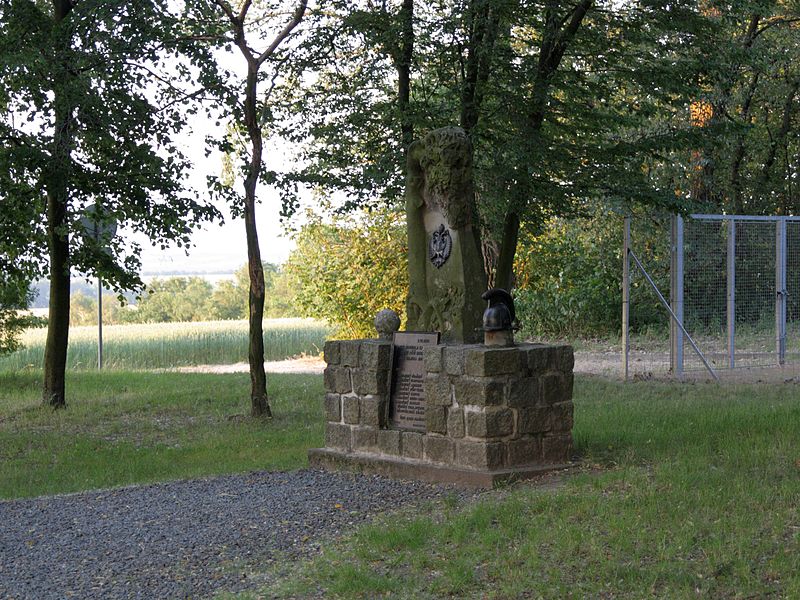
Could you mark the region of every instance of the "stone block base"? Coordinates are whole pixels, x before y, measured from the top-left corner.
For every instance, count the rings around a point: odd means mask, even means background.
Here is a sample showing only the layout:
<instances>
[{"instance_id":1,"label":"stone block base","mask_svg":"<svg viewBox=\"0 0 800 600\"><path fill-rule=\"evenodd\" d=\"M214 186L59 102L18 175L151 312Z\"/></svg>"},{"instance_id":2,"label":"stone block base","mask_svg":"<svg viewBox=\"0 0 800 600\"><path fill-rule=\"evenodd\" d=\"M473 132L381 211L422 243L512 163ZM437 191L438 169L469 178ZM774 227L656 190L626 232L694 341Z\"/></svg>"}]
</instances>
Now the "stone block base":
<instances>
[{"instance_id":1,"label":"stone block base","mask_svg":"<svg viewBox=\"0 0 800 600\"><path fill-rule=\"evenodd\" d=\"M308 457L313 466L352 469L391 476L488 488L502 481L528 478L569 465L572 452L573 402L573 352L571 347L524 343L511 347L488 347L477 344L457 344L426 347L424 351L424 380L425 414L424 431L398 428L388 421L386 410L391 398L392 347L390 341L378 340L328 341L325 346L325 393L323 410L326 420L325 448L311 450Z\"/></svg>"},{"instance_id":2,"label":"stone block base","mask_svg":"<svg viewBox=\"0 0 800 600\"><path fill-rule=\"evenodd\" d=\"M570 467L570 463L539 465L497 470L484 470L462 469L455 466L437 465L420 460L399 458L393 456L363 453L342 452L328 448L317 448L309 451L309 462L311 467L332 470L346 470L355 472L380 475L396 479L418 480L434 483L444 483L473 488L492 488L502 484L535 478L549 472Z\"/></svg>"}]
</instances>

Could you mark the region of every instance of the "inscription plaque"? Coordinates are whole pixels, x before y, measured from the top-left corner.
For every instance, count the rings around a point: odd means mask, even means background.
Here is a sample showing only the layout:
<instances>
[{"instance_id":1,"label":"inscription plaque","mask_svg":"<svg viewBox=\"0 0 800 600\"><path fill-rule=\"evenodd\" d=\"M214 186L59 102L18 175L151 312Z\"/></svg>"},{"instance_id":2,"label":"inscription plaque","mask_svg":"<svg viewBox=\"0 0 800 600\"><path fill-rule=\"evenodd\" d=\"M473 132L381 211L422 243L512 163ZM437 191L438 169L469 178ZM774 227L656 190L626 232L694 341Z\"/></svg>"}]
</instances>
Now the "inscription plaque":
<instances>
[{"instance_id":1,"label":"inscription plaque","mask_svg":"<svg viewBox=\"0 0 800 600\"><path fill-rule=\"evenodd\" d=\"M392 388L390 407L390 416L392 424L399 428L425 432L425 400L424 383L426 372L424 364L424 347L439 345L439 333L431 332L394 332L393 337L393 355Z\"/></svg>"}]
</instances>

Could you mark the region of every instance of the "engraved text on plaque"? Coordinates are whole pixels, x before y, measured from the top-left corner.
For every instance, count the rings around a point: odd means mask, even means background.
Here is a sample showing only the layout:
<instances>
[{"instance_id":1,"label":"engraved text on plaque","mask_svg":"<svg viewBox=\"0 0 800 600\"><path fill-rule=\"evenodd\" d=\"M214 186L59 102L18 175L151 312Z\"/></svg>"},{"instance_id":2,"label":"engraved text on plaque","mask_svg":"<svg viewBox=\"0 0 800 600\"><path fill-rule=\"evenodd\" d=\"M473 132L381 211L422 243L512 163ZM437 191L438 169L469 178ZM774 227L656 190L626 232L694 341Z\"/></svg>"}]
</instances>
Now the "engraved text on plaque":
<instances>
[{"instance_id":1,"label":"engraved text on plaque","mask_svg":"<svg viewBox=\"0 0 800 600\"><path fill-rule=\"evenodd\" d=\"M395 332L393 338L393 360L391 410L391 418L393 425L400 428L425 432L425 402L424 383L426 372L424 364L424 346L436 346L439 342L439 333L418 332Z\"/></svg>"}]
</instances>

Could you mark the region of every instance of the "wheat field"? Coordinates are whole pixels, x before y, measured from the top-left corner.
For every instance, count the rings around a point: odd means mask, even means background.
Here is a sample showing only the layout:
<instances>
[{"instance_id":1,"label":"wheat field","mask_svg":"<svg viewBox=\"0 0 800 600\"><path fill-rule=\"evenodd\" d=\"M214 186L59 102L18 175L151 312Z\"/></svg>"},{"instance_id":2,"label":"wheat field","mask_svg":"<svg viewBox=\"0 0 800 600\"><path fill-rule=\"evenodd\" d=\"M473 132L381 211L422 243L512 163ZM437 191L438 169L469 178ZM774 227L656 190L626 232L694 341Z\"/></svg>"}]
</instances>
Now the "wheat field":
<instances>
[{"instance_id":1,"label":"wheat field","mask_svg":"<svg viewBox=\"0 0 800 600\"><path fill-rule=\"evenodd\" d=\"M248 321L210 321L199 322L110 325L103 327L103 367L113 369L154 369L207 364L229 364L248 361ZM311 319L264 319L265 360L279 360L295 356L319 354L330 330L324 322ZM42 368L46 329L33 329L25 332L22 337L23 349L0 359L0 371L12 371ZM70 327L68 368L75 370L97 368L97 328L93 326Z\"/></svg>"}]
</instances>

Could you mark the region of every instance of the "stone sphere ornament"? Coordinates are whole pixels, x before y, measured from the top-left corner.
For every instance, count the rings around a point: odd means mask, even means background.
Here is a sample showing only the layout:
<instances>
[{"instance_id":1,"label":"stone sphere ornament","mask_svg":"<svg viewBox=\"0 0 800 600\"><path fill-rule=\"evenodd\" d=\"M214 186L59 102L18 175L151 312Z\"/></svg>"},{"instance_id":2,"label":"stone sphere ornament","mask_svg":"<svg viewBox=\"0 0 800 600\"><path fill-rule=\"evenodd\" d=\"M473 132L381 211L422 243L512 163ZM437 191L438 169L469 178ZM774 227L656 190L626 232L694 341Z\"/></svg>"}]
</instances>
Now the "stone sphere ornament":
<instances>
[{"instance_id":1,"label":"stone sphere ornament","mask_svg":"<svg viewBox=\"0 0 800 600\"><path fill-rule=\"evenodd\" d=\"M385 309L378 312L375 318L374 323L379 335L379 339L392 339L393 333L399 330L401 322L397 313L390 309Z\"/></svg>"}]
</instances>

